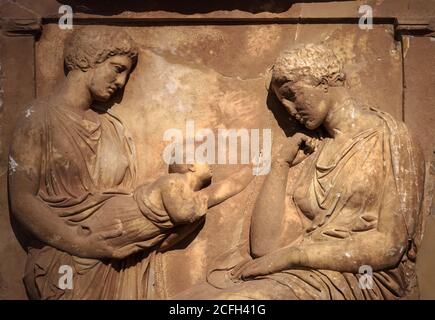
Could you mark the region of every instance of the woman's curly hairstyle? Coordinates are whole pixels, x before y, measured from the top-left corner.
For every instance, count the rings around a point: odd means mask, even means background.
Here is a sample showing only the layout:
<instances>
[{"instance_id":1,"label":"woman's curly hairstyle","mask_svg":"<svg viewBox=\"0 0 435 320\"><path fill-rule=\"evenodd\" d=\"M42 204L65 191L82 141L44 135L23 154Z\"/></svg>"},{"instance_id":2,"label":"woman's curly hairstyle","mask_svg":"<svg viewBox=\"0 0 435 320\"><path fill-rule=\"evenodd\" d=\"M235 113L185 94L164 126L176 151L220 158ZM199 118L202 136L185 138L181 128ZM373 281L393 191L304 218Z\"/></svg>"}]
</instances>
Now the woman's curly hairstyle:
<instances>
[{"instance_id":1,"label":"woman's curly hairstyle","mask_svg":"<svg viewBox=\"0 0 435 320\"><path fill-rule=\"evenodd\" d=\"M123 30L104 27L105 26L87 26L74 33L65 46L64 55L64 59L65 65L68 71L79 69L83 71L93 68L98 64L115 55L126 55L131 58L134 62L137 60L138 52L131 37Z\"/></svg>"},{"instance_id":2,"label":"woman's curly hairstyle","mask_svg":"<svg viewBox=\"0 0 435 320\"><path fill-rule=\"evenodd\" d=\"M343 66L341 62L337 57L332 50L321 44L309 44L302 47L282 52L277 59L273 68L272 78L276 81L287 81L296 82L304 78L310 78L316 82L316 85L323 84L330 86L339 86L343 85L345 79L345 75L343 71Z\"/></svg>"}]
</instances>

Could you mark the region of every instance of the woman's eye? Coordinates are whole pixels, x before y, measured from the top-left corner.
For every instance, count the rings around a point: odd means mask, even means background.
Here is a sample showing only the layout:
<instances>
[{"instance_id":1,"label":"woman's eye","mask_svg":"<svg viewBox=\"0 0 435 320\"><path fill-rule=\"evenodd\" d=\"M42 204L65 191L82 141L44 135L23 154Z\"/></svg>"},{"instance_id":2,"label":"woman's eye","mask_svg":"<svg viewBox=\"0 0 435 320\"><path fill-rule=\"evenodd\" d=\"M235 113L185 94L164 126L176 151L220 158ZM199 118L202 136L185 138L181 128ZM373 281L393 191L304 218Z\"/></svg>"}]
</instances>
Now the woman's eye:
<instances>
[{"instance_id":1,"label":"woman's eye","mask_svg":"<svg viewBox=\"0 0 435 320\"><path fill-rule=\"evenodd\" d=\"M291 91L285 90L283 93L283 97L290 101L294 101L295 99L295 94Z\"/></svg>"},{"instance_id":2,"label":"woman's eye","mask_svg":"<svg viewBox=\"0 0 435 320\"><path fill-rule=\"evenodd\" d=\"M115 71L118 73L122 73L124 70L124 68L120 66L115 66Z\"/></svg>"}]
</instances>

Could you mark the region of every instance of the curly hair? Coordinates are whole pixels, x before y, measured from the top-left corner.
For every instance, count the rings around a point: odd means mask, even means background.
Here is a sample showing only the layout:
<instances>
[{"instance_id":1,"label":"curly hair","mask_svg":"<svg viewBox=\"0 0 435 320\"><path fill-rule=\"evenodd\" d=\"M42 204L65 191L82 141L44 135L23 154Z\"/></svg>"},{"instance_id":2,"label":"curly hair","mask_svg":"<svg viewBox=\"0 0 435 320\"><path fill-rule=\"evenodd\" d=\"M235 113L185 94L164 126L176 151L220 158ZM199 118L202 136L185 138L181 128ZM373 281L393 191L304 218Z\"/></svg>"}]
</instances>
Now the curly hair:
<instances>
[{"instance_id":1,"label":"curly hair","mask_svg":"<svg viewBox=\"0 0 435 320\"><path fill-rule=\"evenodd\" d=\"M341 62L337 57L332 50L321 44L309 44L302 47L282 52L277 59L273 67L272 79L279 81L287 81L296 82L304 78L310 78L316 82L316 85L322 84L326 84L329 86L342 86L345 79L345 75L343 72L343 66Z\"/></svg>"},{"instance_id":2,"label":"curly hair","mask_svg":"<svg viewBox=\"0 0 435 320\"><path fill-rule=\"evenodd\" d=\"M85 71L96 66L111 57L117 55L125 55L129 57L135 62L137 59L138 51L129 35L124 30L118 30L101 26L88 26L81 29L71 37L65 47L64 54L64 59L65 65L68 71L80 69L79 70Z\"/></svg>"}]
</instances>

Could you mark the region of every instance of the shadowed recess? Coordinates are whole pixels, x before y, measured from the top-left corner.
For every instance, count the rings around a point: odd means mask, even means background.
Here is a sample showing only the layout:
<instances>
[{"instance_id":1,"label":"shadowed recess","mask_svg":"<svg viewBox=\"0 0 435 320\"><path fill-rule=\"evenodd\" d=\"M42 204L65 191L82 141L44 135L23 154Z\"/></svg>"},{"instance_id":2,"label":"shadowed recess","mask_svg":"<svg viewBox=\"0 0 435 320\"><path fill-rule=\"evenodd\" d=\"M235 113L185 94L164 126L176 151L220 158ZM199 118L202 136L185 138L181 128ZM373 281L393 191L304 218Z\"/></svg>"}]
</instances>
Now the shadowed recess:
<instances>
[{"instance_id":1,"label":"shadowed recess","mask_svg":"<svg viewBox=\"0 0 435 320\"><path fill-rule=\"evenodd\" d=\"M231 11L236 10L253 13L259 13L263 12L278 13L284 12L289 10L294 3L300 3L331 2L327 0L310 1L310 0L305 1L265 0L267 1L257 0L248 1L244 0L228 1L215 1L215 2L192 0L181 1L177 0L149 1L140 1L130 0L111 2L109 6L105 1L65 0L67 1L57 1L61 4L69 5L73 8L74 12L86 13L90 14L97 13L101 15L110 15L119 14L126 11L135 12L158 11L176 12L182 14L201 14L216 11Z\"/></svg>"}]
</instances>

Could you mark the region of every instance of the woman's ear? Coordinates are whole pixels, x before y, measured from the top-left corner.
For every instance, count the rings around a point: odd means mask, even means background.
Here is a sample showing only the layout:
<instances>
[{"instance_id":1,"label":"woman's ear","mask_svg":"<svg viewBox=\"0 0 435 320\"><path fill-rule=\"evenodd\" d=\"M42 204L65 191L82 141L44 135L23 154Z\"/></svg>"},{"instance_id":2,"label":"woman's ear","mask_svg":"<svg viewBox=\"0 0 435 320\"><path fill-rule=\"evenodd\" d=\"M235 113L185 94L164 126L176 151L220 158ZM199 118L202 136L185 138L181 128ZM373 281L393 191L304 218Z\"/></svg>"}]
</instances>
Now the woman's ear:
<instances>
[{"instance_id":1,"label":"woman's ear","mask_svg":"<svg viewBox=\"0 0 435 320\"><path fill-rule=\"evenodd\" d=\"M327 78L322 78L319 83L318 86L321 87L321 88L326 94L328 91L329 85L329 81L331 81Z\"/></svg>"},{"instance_id":2,"label":"woman's ear","mask_svg":"<svg viewBox=\"0 0 435 320\"><path fill-rule=\"evenodd\" d=\"M342 72L338 72L333 75L332 76L330 80L331 84L331 85L336 86L343 86L343 85L345 81L345 74Z\"/></svg>"},{"instance_id":3,"label":"woman's ear","mask_svg":"<svg viewBox=\"0 0 435 320\"><path fill-rule=\"evenodd\" d=\"M88 88L90 87L93 80L93 76L94 70L91 68L89 68L85 70L79 70L80 72L80 78L83 83L85 83Z\"/></svg>"},{"instance_id":4,"label":"woman's ear","mask_svg":"<svg viewBox=\"0 0 435 320\"><path fill-rule=\"evenodd\" d=\"M188 170L191 172L195 172L196 171L196 167L195 164L189 164L188 166Z\"/></svg>"}]
</instances>

